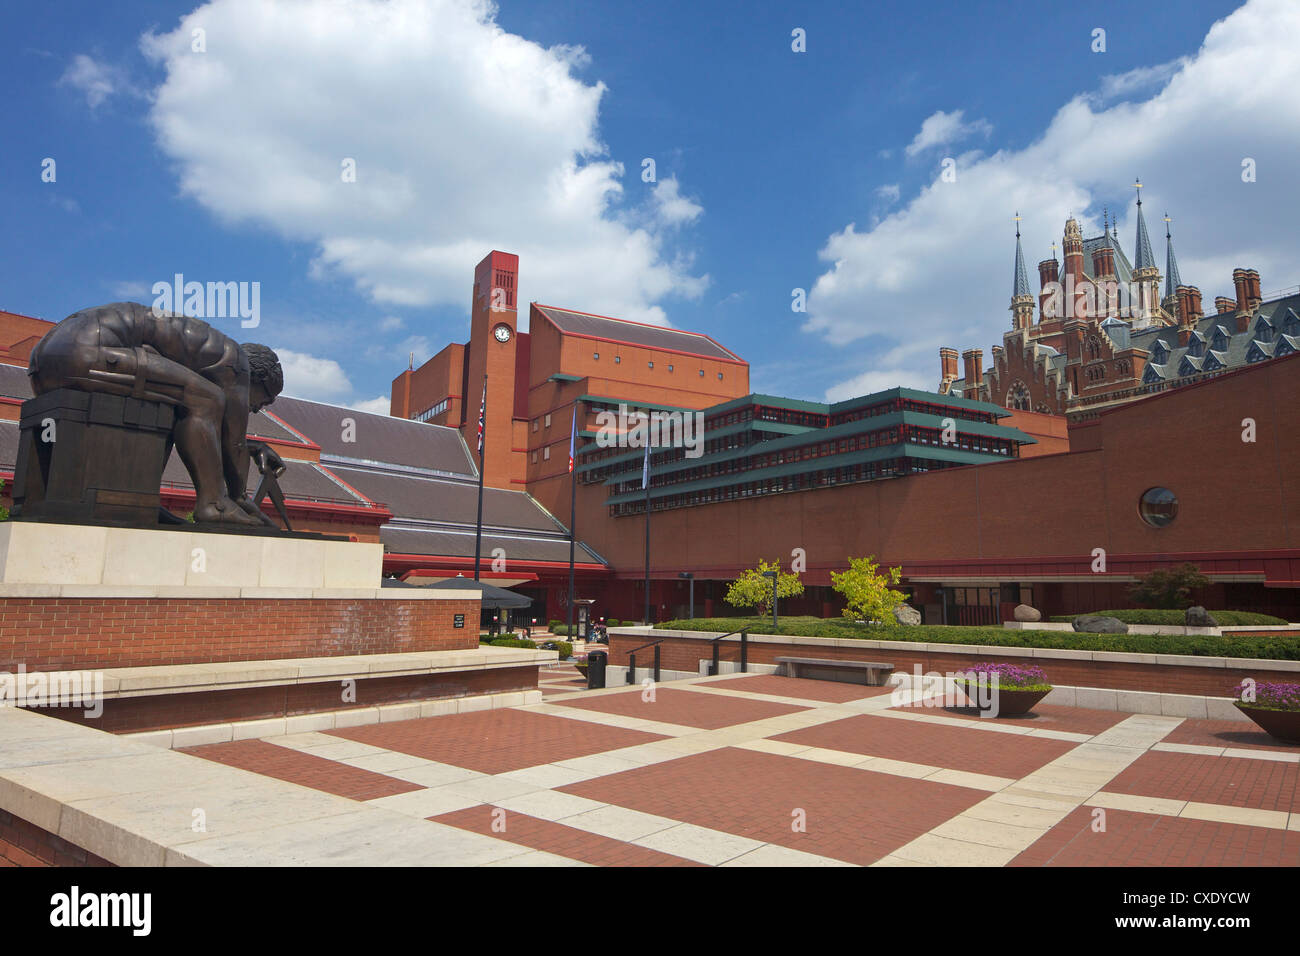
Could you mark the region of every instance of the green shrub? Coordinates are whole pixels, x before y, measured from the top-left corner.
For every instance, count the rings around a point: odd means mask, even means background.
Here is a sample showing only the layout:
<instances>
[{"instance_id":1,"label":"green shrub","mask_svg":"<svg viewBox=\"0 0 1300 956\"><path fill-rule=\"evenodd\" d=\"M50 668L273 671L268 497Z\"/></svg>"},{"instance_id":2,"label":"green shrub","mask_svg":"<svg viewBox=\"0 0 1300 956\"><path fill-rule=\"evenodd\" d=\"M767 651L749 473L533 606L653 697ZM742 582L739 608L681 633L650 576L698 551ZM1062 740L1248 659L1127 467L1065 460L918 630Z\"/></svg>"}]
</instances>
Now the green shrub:
<instances>
[{"instance_id":1,"label":"green shrub","mask_svg":"<svg viewBox=\"0 0 1300 956\"><path fill-rule=\"evenodd\" d=\"M1263 636L1240 636L1117 634L1091 634L1057 631L1011 630L993 626L975 627L932 625L905 626L893 624L868 626L842 620L802 616L780 618L777 634L847 639L920 642L1019 647L1062 648L1137 653L1153 653L1283 660L1300 660L1300 636L1282 633ZM734 617L668 621L658 626L665 629L704 631L713 633L746 630L753 634L772 634L771 617Z\"/></svg>"},{"instance_id":2,"label":"green shrub","mask_svg":"<svg viewBox=\"0 0 1300 956\"><path fill-rule=\"evenodd\" d=\"M1129 597L1136 603L1145 607L1159 609L1185 609L1191 602L1191 593L1209 586L1210 580L1201 573L1196 565L1189 562L1174 568L1157 568L1138 578L1128 589Z\"/></svg>"},{"instance_id":3,"label":"green shrub","mask_svg":"<svg viewBox=\"0 0 1300 956\"><path fill-rule=\"evenodd\" d=\"M563 624L555 624L550 626L549 630L553 635L562 636L569 636L567 626Z\"/></svg>"},{"instance_id":4,"label":"green shrub","mask_svg":"<svg viewBox=\"0 0 1300 956\"><path fill-rule=\"evenodd\" d=\"M528 649L536 649L536 643L530 640L518 638L516 635L507 635L495 638L488 641L491 646L502 647L510 647Z\"/></svg>"},{"instance_id":5,"label":"green shrub","mask_svg":"<svg viewBox=\"0 0 1300 956\"><path fill-rule=\"evenodd\" d=\"M615 627L620 626L621 622L617 619L609 618L606 622L606 627Z\"/></svg>"},{"instance_id":6,"label":"green shrub","mask_svg":"<svg viewBox=\"0 0 1300 956\"><path fill-rule=\"evenodd\" d=\"M554 632L554 630L558 627L564 626L566 622L558 620L550 620L548 623L548 629Z\"/></svg>"},{"instance_id":7,"label":"green shrub","mask_svg":"<svg viewBox=\"0 0 1300 956\"><path fill-rule=\"evenodd\" d=\"M1168 609L1124 609L1090 612L1098 615L1112 617L1129 624L1183 626L1185 620L1184 611ZM1284 625L1290 622L1268 615L1254 612L1219 610L1208 611L1221 626L1259 626ZM1077 615L1060 615L1049 618L1054 622L1071 623Z\"/></svg>"},{"instance_id":8,"label":"green shrub","mask_svg":"<svg viewBox=\"0 0 1300 956\"><path fill-rule=\"evenodd\" d=\"M573 656L573 645L565 641L557 641L556 644L560 660L565 660Z\"/></svg>"}]
</instances>

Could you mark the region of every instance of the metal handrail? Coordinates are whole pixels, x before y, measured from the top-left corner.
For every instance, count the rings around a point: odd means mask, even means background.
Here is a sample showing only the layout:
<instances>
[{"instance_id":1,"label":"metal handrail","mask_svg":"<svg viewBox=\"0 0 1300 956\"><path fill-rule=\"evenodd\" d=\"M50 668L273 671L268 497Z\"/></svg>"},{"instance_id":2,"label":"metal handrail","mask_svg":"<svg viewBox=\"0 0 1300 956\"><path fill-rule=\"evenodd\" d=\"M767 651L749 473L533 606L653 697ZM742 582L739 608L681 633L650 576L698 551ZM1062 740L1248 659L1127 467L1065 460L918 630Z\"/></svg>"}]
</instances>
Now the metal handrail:
<instances>
[{"instance_id":1,"label":"metal handrail","mask_svg":"<svg viewBox=\"0 0 1300 956\"><path fill-rule=\"evenodd\" d=\"M635 656L637 652L651 646L655 648L654 655L653 680L657 683L660 679L660 670L661 654L659 646L665 639L659 639L637 647L629 653L627 684L631 685L635 683L636 660Z\"/></svg>"},{"instance_id":2,"label":"metal handrail","mask_svg":"<svg viewBox=\"0 0 1300 956\"><path fill-rule=\"evenodd\" d=\"M720 647L719 642L728 637L740 634L740 669L741 673L747 673L747 629L734 632L729 632L718 637L710 640L712 647L712 660L710 665L709 676L718 676L720 661L719 655Z\"/></svg>"}]
</instances>

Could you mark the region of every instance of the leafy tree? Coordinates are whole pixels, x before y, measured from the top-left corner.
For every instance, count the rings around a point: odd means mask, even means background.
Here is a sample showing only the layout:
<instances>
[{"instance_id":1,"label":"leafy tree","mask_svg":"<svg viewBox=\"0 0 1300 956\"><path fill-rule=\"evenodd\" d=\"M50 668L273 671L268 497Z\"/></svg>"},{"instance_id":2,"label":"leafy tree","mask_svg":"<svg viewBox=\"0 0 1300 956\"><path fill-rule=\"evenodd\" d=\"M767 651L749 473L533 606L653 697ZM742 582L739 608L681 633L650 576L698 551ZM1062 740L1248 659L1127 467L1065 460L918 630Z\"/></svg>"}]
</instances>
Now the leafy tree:
<instances>
[{"instance_id":1,"label":"leafy tree","mask_svg":"<svg viewBox=\"0 0 1300 956\"><path fill-rule=\"evenodd\" d=\"M777 600L798 596L804 594L804 587L796 572L781 572L779 561L768 562L760 560L757 568L745 570L729 587L725 599L732 606L746 608L756 608L760 616L767 615L771 611L772 591L772 580L763 576L764 572L777 571Z\"/></svg>"},{"instance_id":2,"label":"leafy tree","mask_svg":"<svg viewBox=\"0 0 1300 956\"><path fill-rule=\"evenodd\" d=\"M1190 605L1192 591L1206 587L1212 582L1200 572L1196 564L1186 563L1173 569L1156 569L1138 578L1137 582L1129 587L1129 597L1143 607L1170 609L1184 609Z\"/></svg>"},{"instance_id":3,"label":"leafy tree","mask_svg":"<svg viewBox=\"0 0 1300 956\"><path fill-rule=\"evenodd\" d=\"M865 558L850 558L850 568L844 572L831 572L833 589L845 597L847 603L842 615L851 620L875 621L892 623L892 610L906 600L906 595L889 587L901 580L901 567L888 568L883 574L879 570L873 556Z\"/></svg>"}]
</instances>

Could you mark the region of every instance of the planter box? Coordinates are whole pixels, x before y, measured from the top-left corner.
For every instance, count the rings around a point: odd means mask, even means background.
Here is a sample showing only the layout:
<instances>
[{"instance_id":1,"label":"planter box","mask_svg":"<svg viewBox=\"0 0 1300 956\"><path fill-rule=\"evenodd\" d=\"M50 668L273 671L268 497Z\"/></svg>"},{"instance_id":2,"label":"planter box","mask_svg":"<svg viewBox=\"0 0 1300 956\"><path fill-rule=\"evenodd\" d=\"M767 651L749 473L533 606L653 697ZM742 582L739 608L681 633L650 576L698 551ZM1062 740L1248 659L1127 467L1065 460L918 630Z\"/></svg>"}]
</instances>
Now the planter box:
<instances>
[{"instance_id":1,"label":"planter box","mask_svg":"<svg viewBox=\"0 0 1300 956\"><path fill-rule=\"evenodd\" d=\"M1235 706L1272 737L1289 742L1300 742L1300 711L1290 711L1272 710L1247 706L1238 701Z\"/></svg>"},{"instance_id":2,"label":"planter box","mask_svg":"<svg viewBox=\"0 0 1300 956\"><path fill-rule=\"evenodd\" d=\"M996 706L995 712L990 708L990 716L1001 717L1023 716L1031 712L1032 708L1048 694L1051 690L1024 690L1008 689L999 687L995 698ZM971 687L973 693L976 686L968 682L959 681L955 684L966 694L966 687ZM978 707L977 698L967 694L973 705Z\"/></svg>"}]
</instances>

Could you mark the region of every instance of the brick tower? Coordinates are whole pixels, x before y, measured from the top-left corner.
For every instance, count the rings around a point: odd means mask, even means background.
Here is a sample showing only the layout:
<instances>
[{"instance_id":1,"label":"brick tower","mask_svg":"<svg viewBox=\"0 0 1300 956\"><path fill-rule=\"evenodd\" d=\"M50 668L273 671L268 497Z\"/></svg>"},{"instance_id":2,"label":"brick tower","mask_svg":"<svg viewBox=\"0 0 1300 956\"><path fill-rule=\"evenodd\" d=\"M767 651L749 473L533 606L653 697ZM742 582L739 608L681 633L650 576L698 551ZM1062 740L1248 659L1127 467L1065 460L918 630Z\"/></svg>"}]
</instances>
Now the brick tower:
<instances>
[{"instance_id":1,"label":"brick tower","mask_svg":"<svg viewBox=\"0 0 1300 956\"><path fill-rule=\"evenodd\" d=\"M487 373L486 433L484 452L484 482L488 487L513 488L512 479L524 479L524 454L513 452L513 419L516 378L518 256L493 250L476 266L471 311L471 333L467 359L462 432L477 466L477 435L480 403Z\"/></svg>"}]
</instances>

